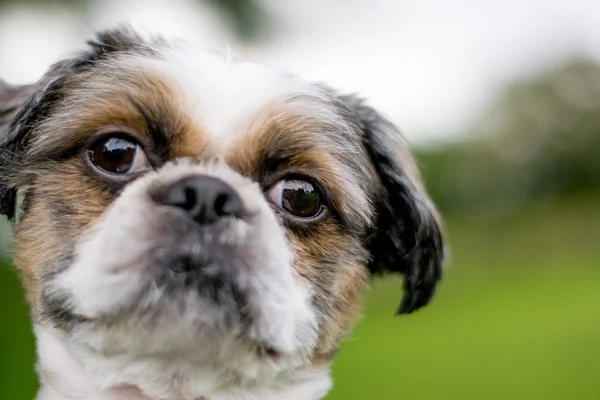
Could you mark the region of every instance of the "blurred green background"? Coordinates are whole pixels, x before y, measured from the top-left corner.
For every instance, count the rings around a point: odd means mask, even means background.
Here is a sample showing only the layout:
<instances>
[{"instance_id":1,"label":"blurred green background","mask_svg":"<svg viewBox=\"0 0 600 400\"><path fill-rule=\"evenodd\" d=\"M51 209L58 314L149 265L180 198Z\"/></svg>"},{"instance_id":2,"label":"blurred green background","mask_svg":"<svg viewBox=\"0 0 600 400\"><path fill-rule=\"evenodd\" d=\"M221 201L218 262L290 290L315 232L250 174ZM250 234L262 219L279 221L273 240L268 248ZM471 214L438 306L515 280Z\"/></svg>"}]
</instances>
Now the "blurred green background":
<instances>
[{"instance_id":1,"label":"blurred green background","mask_svg":"<svg viewBox=\"0 0 600 400\"><path fill-rule=\"evenodd\" d=\"M392 316L401 296L401 278L389 277L375 280L366 300L364 317L344 344L333 368L335 386L327 400L412 398L416 399L600 399L600 64L584 52L574 52L569 56L511 77L490 94L462 131L438 140L417 140L413 147L431 194L444 216L451 255L445 276L433 304L412 316ZM0 263L0 399L32 400L36 389L34 344L24 294L9 261ZM209 1L207 6L219 13L239 43L266 41L281 29L269 13L269 2ZM93 2L54 2L50 5L85 20ZM44 8L48 2L0 0L0 12L18 7ZM5 249L9 231L3 225ZM4 56L0 64L11 62Z\"/></svg>"}]
</instances>

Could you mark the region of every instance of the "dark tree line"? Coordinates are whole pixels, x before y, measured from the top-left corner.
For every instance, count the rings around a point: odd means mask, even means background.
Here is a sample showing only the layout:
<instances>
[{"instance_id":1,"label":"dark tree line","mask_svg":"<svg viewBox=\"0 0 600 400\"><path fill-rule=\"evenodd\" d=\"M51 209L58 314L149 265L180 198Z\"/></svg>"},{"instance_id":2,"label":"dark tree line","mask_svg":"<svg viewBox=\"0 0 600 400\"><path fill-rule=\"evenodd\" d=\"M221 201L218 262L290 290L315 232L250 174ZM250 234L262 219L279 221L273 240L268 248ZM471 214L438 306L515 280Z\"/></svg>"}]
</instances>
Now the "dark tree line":
<instances>
[{"instance_id":1,"label":"dark tree line","mask_svg":"<svg viewBox=\"0 0 600 400\"><path fill-rule=\"evenodd\" d=\"M230 28L236 35L240 41L249 41L258 40L264 36L272 27L268 12L262 5L260 1L254 0L195 0L213 7L223 15ZM84 14L87 8L95 3L101 3L103 0L0 0L0 11L4 8L12 6L51 7L64 7L70 10Z\"/></svg>"},{"instance_id":2,"label":"dark tree line","mask_svg":"<svg viewBox=\"0 0 600 400\"><path fill-rule=\"evenodd\" d=\"M600 190L600 66L594 62L586 59L577 59L548 70L534 77L510 84L474 128L469 140L437 149L420 151L419 156L430 190L443 209L450 211L489 210L509 211L522 204L539 198L576 195Z\"/></svg>"}]
</instances>

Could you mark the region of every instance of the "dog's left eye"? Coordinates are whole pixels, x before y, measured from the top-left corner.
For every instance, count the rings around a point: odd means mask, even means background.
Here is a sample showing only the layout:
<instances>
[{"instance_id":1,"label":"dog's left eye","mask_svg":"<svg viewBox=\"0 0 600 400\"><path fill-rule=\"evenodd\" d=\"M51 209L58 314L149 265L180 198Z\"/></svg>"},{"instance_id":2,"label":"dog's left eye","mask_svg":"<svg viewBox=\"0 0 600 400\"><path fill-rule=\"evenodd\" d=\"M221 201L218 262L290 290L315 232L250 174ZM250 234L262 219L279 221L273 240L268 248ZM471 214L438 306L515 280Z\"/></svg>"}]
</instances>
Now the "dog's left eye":
<instances>
[{"instance_id":1,"label":"dog's left eye","mask_svg":"<svg viewBox=\"0 0 600 400\"><path fill-rule=\"evenodd\" d=\"M306 219L314 218L321 214L325 207L320 194L316 187L311 183L303 180L291 179L283 179L269 189L266 194L273 203L294 216Z\"/></svg>"},{"instance_id":2,"label":"dog's left eye","mask_svg":"<svg viewBox=\"0 0 600 400\"><path fill-rule=\"evenodd\" d=\"M103 171L115 174L126 174L143 171L150 168L150 164L146 155L138 144L130 140L120 137L113 136L97 142L88 149L88 155L92 164Z\"/></svg>"}]
</instances>

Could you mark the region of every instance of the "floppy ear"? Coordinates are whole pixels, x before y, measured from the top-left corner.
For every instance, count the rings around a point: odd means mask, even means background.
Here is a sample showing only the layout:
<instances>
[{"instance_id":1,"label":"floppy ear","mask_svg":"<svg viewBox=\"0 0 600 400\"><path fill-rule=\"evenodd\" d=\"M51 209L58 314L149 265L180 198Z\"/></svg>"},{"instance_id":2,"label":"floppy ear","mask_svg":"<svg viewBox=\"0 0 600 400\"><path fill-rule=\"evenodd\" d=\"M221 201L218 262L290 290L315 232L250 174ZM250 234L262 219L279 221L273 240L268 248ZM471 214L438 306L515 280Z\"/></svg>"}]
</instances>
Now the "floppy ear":
<instances>
[{"instance_id":1,"label":"floppy ear","mask_svg":"<svg viewBox=\"0 0 600 400\"><path fill-rule=\"evenodd\" d=\"M2 136L0 140L3 140L8 128L8 126L20 108L35 91L36 89L35 85L26 85L18 86L10 85L2 80L0 78L0 132Z\"/></svg>"},{"instance_id":2,"label":"floppy ear","mask_svg":"<svg viewBox=\"0 0 600 400\"><path fill-rule=\"evenodd\" d=\"M363 131L364 145L380 181L380 190L377 200L377 218L374 231L368 243L372 258L369 268L372 273L397 272L404 274L404 296L397 312L399 314L410 313L427 304L431 299L441 275L444 252L441 223L438 213L428 197L413 159L408 152L398 129L374 110L355 97L348 96L342 98L354 110Z\"/></svg>"},{"instance_id":3,"label":"floppy ear","mask_svg":"<svg viewBox=\"0 0 600 400\"><path fill-rule=\"evenodd\" d=\"M0 158L5 158L10 156L8 153L12 151L7 145L11 140L9 136L10 126L18 112L25 103L36 91L36 85L12 86L1 80L0 81ZM3 175L0 180L0 214L4 215L11 219L14 213L16 194L16 189L6 186ZM1 175L6 171L0 171Z\"/></svg>"}]
</instances>

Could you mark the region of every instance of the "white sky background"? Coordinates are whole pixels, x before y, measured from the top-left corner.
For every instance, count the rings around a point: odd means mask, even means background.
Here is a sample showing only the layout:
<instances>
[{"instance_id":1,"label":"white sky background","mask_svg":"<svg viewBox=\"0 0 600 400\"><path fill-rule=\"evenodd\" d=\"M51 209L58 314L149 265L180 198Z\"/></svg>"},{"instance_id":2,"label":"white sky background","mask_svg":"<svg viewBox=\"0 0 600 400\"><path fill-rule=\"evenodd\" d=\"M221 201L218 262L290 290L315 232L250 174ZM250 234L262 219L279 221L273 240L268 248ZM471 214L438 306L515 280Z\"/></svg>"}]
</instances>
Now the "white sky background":
<instances>
[{"instance_id":1,"label":"white sky background","mask_svg":"<svg viewBox=\"0 0 600 400\"><path fill-rule=\"evenodd\" d=\"M263 0L279 28L275 36L252 46L237 43L214 9L195 0L103 0L88 14L83 16L60 9L24 9L17 6L0 13L0 77L15 84L36 81L51 63L82 46L84 40L95 31L124 21L150 32L158 32L199 42L209 49L221 49L228 45L240 56L294 71L311 80L322 81L345 92L358 92L400 126L410 141L419 142L449 139L466 132L473 121L508 80L524 76L573 56L587 55L600 61L600 1L596 0L335 0Z\"/></svg>"}]
</instances>

